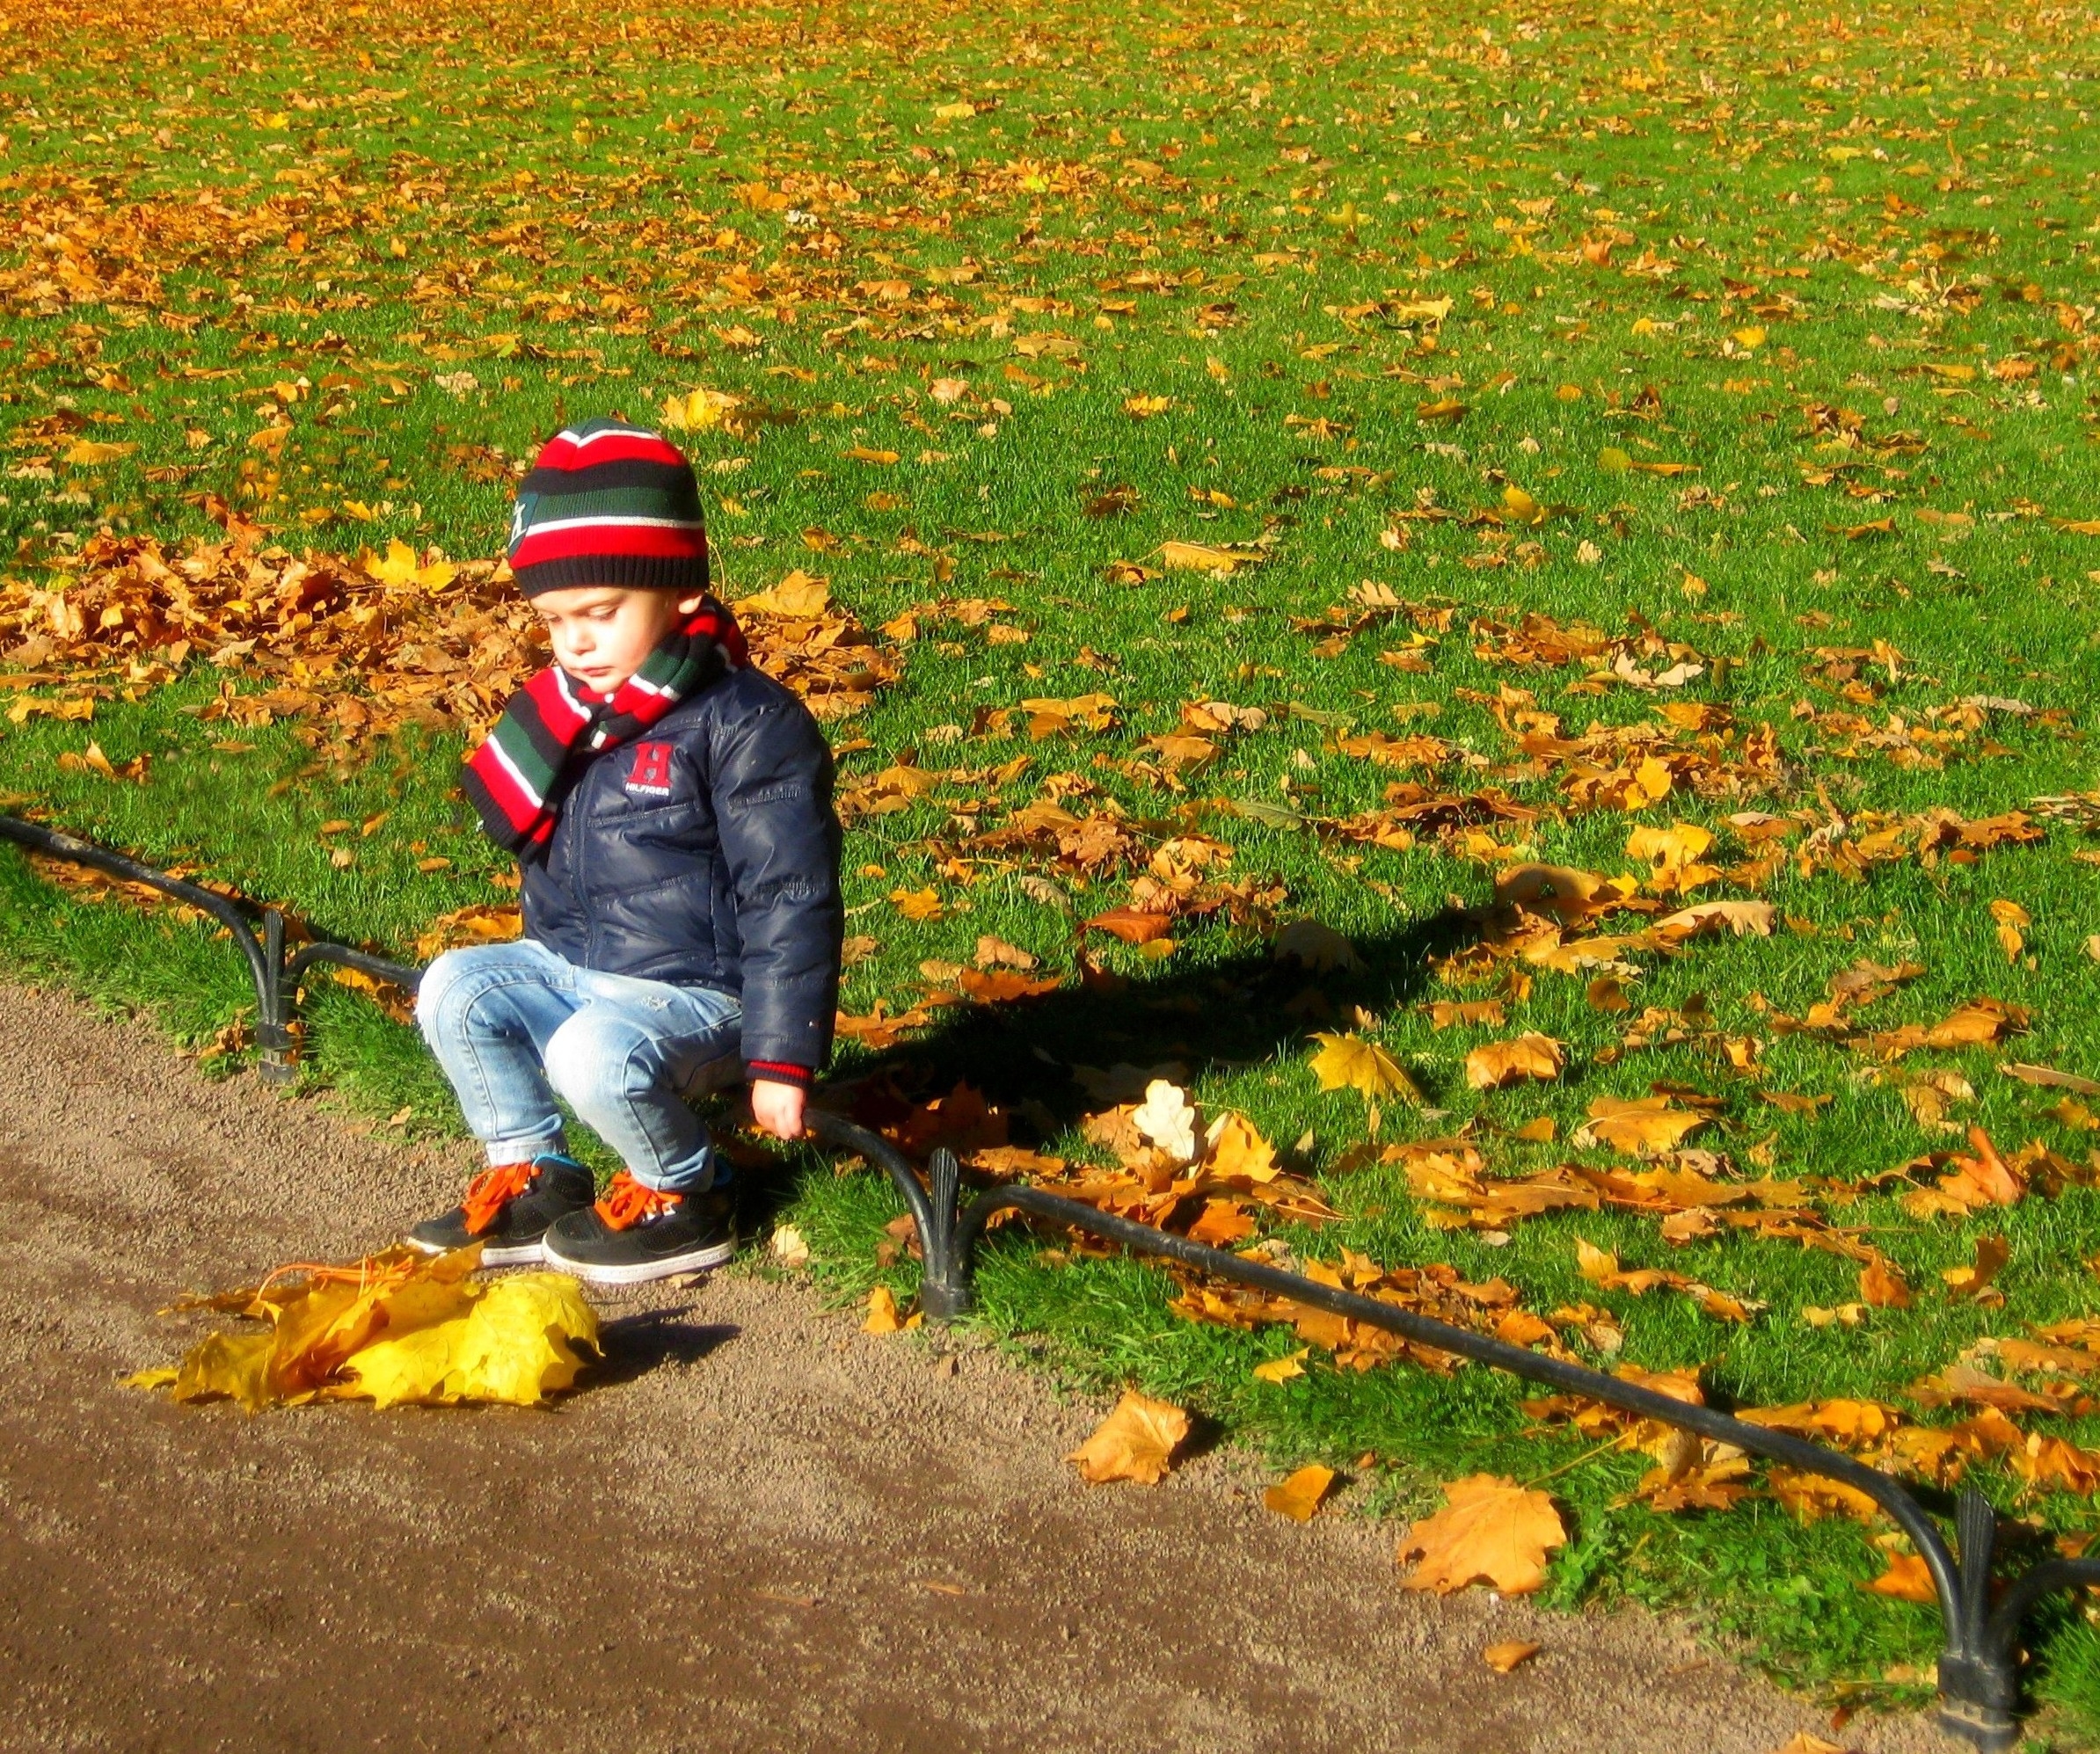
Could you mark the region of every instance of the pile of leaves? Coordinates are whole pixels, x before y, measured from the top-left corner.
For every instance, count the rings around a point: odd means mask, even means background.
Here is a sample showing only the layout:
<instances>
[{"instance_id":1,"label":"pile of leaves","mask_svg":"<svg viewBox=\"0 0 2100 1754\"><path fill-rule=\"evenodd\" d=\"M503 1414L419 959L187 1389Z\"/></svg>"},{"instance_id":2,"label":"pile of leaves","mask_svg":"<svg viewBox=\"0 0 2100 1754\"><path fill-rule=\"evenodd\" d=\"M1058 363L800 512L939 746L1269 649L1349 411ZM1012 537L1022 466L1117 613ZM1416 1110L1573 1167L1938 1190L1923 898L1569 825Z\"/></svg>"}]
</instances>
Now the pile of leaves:
<instances>
[{"instance_id":1,"label":"pile of leaves","mask_svg":"<svg viewBox=\"0 0 2100 1754\"><path fill-rule=\"evenodd\" d=\"M248 1411L339 1400L368 1400L377 1406L493 1403L533 1407L572 1386L589 1354L600 1351L596 1317L573 1277L545 1272L512 1274L490 1283L472 1279L481 1256L479 1245L435 1256L401 1245L346 1265L282 1267L253 1287L180 1299L168 1313L215 1312L238 1315L259 1327L210 1335L193 1347L178 1365L139 1372L126 1379L130 1387L169 1390L179 1403L229 1398Z\"/></svg>"},{"instance_id":2,"label":"pile of leaves","mask_svg":"<svg viewBox=\"0 0 2100 1754\"><path fill-rule=\"evenodd\" d=\"M62 716L81 702L171 680L192 662L208 662L223 673L219 701L204 717L252 730L280 719L304 721L313 739L353 745L412 722L478 733L486 729L514 688L549 660L544 632L500 561L452 562L395 540L384 554L293 553L222 501L213 506L224 534L172 549L153 535L96 535L73 553L53 556L45 584L0 579L0 660L23 672L14 681L69 690L32 704ZM826 581L793 569L777 585L733 604L757 663L802 696L820 718L834 720L861 711L897 675L895 662L832 597Z\"/></svg>"}]
</instances>

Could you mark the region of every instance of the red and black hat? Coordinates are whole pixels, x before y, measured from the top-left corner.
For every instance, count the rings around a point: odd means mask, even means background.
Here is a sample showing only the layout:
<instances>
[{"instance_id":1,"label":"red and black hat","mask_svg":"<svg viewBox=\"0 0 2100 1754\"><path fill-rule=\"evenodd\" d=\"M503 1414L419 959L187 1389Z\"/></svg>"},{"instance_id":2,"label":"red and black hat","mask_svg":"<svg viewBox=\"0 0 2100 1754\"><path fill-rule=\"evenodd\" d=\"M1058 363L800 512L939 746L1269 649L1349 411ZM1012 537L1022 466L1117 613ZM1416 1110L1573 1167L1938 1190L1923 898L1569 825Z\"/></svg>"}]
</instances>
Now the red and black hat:
<instances>
[{"instance_id":1,"label":"red and black hat","mask_svg":"<svg viewBox=\"0 0 2100 1754\"><path fill-rule=\"evenodd\" d=\"M704 592L709 585L707 547L696 478L685 455L659 434L615 418L596 418L560 433L543 448L520 487L514 510L507 557L515 579L526 596L584 585Z\"/></svg>"}]
</instances>

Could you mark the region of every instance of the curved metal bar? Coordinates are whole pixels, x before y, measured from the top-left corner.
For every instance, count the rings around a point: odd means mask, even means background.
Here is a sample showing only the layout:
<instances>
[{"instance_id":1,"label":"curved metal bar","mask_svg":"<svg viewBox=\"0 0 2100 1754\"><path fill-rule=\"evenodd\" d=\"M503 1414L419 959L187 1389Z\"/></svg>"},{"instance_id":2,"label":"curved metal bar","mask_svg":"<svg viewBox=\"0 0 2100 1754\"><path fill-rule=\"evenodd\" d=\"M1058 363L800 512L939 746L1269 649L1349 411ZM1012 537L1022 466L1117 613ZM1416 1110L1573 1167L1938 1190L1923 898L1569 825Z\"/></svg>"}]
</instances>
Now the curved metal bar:
<instances>
[{"instance_id":1,"label":"curved metal bar","mask_svg":"<svg viewBox=\"0 0 2100 1754\"><path fill-rule=\"evenodd\" d=\"M2005 1590L1986 1625L1984 1637L1989 1650L2011 1654L2025 1616L2043 1597L2059 1590L2086 1587L2100 1587L2100 1558L2051 1559L2037 1565Z\"/></svg>"},{"instance_id":2,"label":"curved metal bar","mask_svg":"<svg viewBox=\"0 0 2100 1754\"><path fill-rule=\"evenodd\" d=\"M882 1167L904 1199L919 1230L922 1253L937 1231L931 1200L905 1156L878 1134L826 1110L811 1108L806 1117L810 1134L820 1141L857 1152Z\"/></svg>"},{"instance_id":3,"label":"curved metal bar","mask_svg":"<svg viewBox=\"0 0 2100 1754\"><path fill-rule=\"evenodd\" d=\"M412 993L418 989L424 971L330 942L317 941L303 947L284 964L281 979L288 992L295 989L301 976L316 962L333 962L404 988Z\"/></svg>"},{"instance_id":4,"label":"curved metal bar","mask_svg":"<svg viewBox=\"0 0 2100 1754\"><path fill-rule=\"evenodd\" d=\"M273 1002L276 986L273 970L252 922L268 913L258 904L236 900L203 887L163 873L113 850L44 826L0 814L0 839L11 840L31 849L157 890L202 911L227 928L246 958L258 994L262 1023L279 1023Z\"/></svg>"},{"instance_id":5,"label":"curved metal bar","mask_svg":"<svg viewBox=\"0 0 2100 1754\"><path fill-rule=\"evenodd\" d=\"M1958 1622L1960 1576L1947 1544L1921 1506L1897 1481L1854 1459L1790 1433L1749 1423L1711 1408L1690 1405L1663 1394L1367 1297L1339 1290L1028 1187L1006 1185L981 1194L962 1215L957 1242L966 1271L988 1219L1001 1209L1017 1209L1120 1242L1129 1248L1175 1259L1200 1270L1378 1328L1547 1386L1582 1395L1847 1484L1872 1498L1912 1539L1930 1572L1950 1627Z\"/></svg>"}]
</instances>

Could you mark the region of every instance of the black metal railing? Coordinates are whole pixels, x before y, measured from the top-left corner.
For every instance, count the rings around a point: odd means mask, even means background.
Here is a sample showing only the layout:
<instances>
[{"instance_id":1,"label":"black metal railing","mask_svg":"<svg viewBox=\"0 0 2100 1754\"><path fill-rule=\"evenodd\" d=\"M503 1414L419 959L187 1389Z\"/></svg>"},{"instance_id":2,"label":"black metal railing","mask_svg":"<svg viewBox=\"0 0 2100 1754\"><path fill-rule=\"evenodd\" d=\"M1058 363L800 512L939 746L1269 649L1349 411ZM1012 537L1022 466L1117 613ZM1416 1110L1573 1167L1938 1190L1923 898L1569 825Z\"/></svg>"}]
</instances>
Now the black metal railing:
<instances>
[{"instance_id":1,"label":"black metal railing","mask_svg":"<svg viewBox=\"0 0 2100 1754\"><path fill-rule=\"evenodd\" d=\"M1937 1674L1942 1725L1984 1754L2006 1754L2020 1739L2020 1631L2031 1608L2052 1592L2100 1584L2100 1559L2052 1559L2034 1566L1991 1598L1998 1514L1980 1491L1965 1488L1956 1503L1952 1548L1929 1510L1896 1479L1826 1446L1598 1372L1192 1241L1021 1183L992 1186L965 1205L959 1161L946 1148L933 1151L924 1177L882 1136L827 1111L811 1110L811 1132L821 1143L861 1154L886 1173L914 1218L923 1267L918 1300L927 1317L944 1322L971 1313L977 1252L991 1219L1015 1211L1353 1321L1849 1486L1871 1499L1910 1539L1932 1579L1944 1629ZM259 1074L277 1084L294 1077L296 1041L288 1026L301 974L317 962L334 962L413 992L422 972L334 942L312 941L287 958L284 913L273 907L226 896L154 870L121 854L37 824L0 815L0 838L150 888L198 908L226 928L241 950L257 989Z\"/></svg>"},{"instance_id":2,"label":"black metal railing","mask_svg":"<svg viewBox=\"0 0 2100 1754\"><path fill-rule=\"evenodd\" d=\"M32 850L150 888L202 912L224 927L244 957L256 993L257 1015L254 1029L259 1076L267 1083L286 1084L295 1077L295 1039L289 1027L301 975L317 962L332 962L414 992L422 972L336 942L318 940L305 944L288 958L286 920L281 909L246 899L230 897L158 870L111 849L37 823L0 814L0 837Z\"/></svg>"},{"instance_id":3,"label":"black metal railing","mask_svg":"<svg viewBox=\"0 0 2100 1754\"><path fill-rule=\"evenodd\" d=\"M1928 1510L1897 1479L1808 1439L1681 1401L1650 1388L1207 1246L1024 1184L995 1185L964 1205L959 1163L946 1148L932 1153L924 1183L902 1154L878 1134L827 1112L812 1111L812 1131L821 1142L860 1153L886 1169L913 1216L924 1263L918 1301L930 1319L949 1321L972 1310L976 1253L990 1221L1002 1212L1015 1211L1380 1329L1849 1486L1873 1500L1909 1539L1931 1576L1944 1627L1937 1672L1941 1724L1985 1754L2003 1754L2019 1741L2020 1630L2031 1608L2051 1592L2100 1583L2100 1559L2053 1559L2032 1568L1991 1602L1997 1515L1988 1499L1971 1488L1961 1492L1955 1510L1957 1547L1951 1549Z\"/></svg>"}]
</instances>

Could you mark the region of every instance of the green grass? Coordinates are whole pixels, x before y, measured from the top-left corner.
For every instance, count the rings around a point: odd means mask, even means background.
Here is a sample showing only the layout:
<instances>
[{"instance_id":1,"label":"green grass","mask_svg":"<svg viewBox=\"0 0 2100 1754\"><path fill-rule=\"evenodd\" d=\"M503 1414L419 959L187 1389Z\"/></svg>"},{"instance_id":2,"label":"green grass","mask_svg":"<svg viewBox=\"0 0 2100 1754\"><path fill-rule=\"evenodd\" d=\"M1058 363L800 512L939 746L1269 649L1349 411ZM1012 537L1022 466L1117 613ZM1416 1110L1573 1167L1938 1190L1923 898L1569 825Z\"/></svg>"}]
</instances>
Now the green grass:
<instances>
[{"instance_id":1,"label":"green grass","mask_svg":"<svg viewBox=\"0 0 2100 1754\"><path fill-rule=\"evenodd\" d=\"M2082 1162L2089 1139L2002 1075L2005 1057L2097 1074L2100 909L2078 833L1853 881L1783 869L1764 892L1805 924L1644 962L1636 1008L1705 995L1723 1030L1763 1044L1754 1081L1683 1046L1604 1059L1619 1023L1540 973L1509 1030L1568 1044L1560 1082L1481 1095L1463 1051L1496 1032L1432 1030L1426 954L1449 900L1483 901L1491 870L1454 844L1389 853L1221 807L1247 802L1338 819L1377 804L1394 773L1339 753L1334 717L1474 753L1449 782L1505 784L1536 807L1558 793L1510 771L1493 702L1530 689L1566 733L1650 720L1658 696L1571 688L1582 669L1513 668L1480 659L1468 623L1539 613L1614 633L1636 616L1709 661L1676 695L1772 726L1789 761L1776 791L1535 823L1540 859L1611 873L1633 826L1759 809L1970 817L2092 785L2099 539L2058 527L2100 516L2090 6L2002 21L1933 3L1826 16L1732 6L893 10L109 7L25 22L4 49L0 317L8 646L43 626L70 554L96 534L208 535L216 494L295 549L497 549L507 470L562 420L709 388L744 398L742 430L689 434L732 594L815 571L867 626L943 599L1000 598L1026 643L928 616L842 763L849 784L914 750L926 767L1034 765L987 803L992 782L961 779L902 813L857 819L849 841L848 904L879 948L848 979L846 1007L909 1003L925 958L963 960L992 931L1068 970L1071 925L1021 884L1040 863L963 884L941 856L1028 800L1053 774L1157 836L1197 827L1352 940L1367 964L1315 984L1336 1012L1360 1003L1440 1115L1387 1107L1382 1138L1553 1117L1564 1141L1597 1095L1676 1079L1727 1096L1728 1127L1701 1143L1852 1182L1946 1143L1866 1060L1805 1035L1776 1037L1753 1003L1798 1015L1864 956L1927 972L1866 1015L1929 1023L1979 993L2033 1014L2009 1050L1914 1056L1965 1071L1978 1098L1957 1116ZM1842 1394L1892 1399L1983 1336L2093 1307L2100 1199L2087 1187L1967 1222L1919 1223L1871 1194L1838 1216L1885 1248L1920 1292L1862 1328L1807 1327L1857 1292L1851 1263L1743 1234L1679 1248L1632 1217L1543 1217L1505 1246L1430 1227L1390 1170L1336 1171L1367 1117L1360 1097L1320 1092L1303 1062L1305 979L1270 962L1263 932L1200 926L1119 998L1074 988L1012 1015L955 1019L876 1068L921 1096L967 1075L1076 1152L1070 1066L1182 1059L1207 1107L1238 1109L1309 1159L1342 1212L1301 1250L1509 1279L1532 1308L1608 1307L1647 1368L1703 1365L1710 1394L1739 1404ZM456 731L410 728L353 740L298 718L230 735L214 698L267 685L252 666L131 687L107 673L91 724L29 716L0 730L0 790L90 834L283 901L317 928L401 956L438 913L505 896L450 782ZM1120 1260L1047 1264L1025 1238L990 1251L981 1320L1078 1379L1185 1399L1281 1466L1321 1458L1364 1480L1360 1502L1397 1517L1484 1469L1531 1479L1576 1461L1572 1439L1528 1437L1513 1382L1467 1372L1335 1372L1258 1382L1289 1338L1192 1327L1152 1269ZM1679 1603L1796 1683L1869 1702L1912 1700L1892 1666L1929 1664L1934 1616L1859 1589L1880 1568L1869 1532L1768 1503L1664 1519L1621 1502L1644 1459L1604 1456L1554 1474L1572 1537L1552 1598ZM224 945L162 914L56 892L0 855L0 950L18 968L147 1008L193 1046L251 1003ZM308 1066L414 1126L456 1126L412 1033L351 993L317 985ZM841 1294L865 1292L893 1203L870 1178L811 1165L791 1212ZM1187 701L1221 696L1275 716L1180 792L1127 764ZM1415 675L1378 661L1406 624L1360 632L1334 656L1292 622L1319 619L1361 580L1455 611ZM1902 766L1807 714L1856 713L1878 731L1974 695L2018 699L1937 766ZM2066 1609L2036 1629L2036 1692L2060 1707L2060 1733L2100 1727L2100 1648ZM1727 1328L1668 1293L1602 1293L1577 1277L1575 1238L1768 1306ZM1105 691L1114 731L1076 740L966 736L976 710ZM1111 582L1167 542L1268 538L1263 566ZM1942 1295L1938 1275L2002 1231L2013 1246L2002 1308ZM2092 1532L2089 1503L2058 1491L2016 1504L2049 1532ZM1469 520L1508 489L1567 510L1537 528ZM1558 1161L1566 1146L1476 1134L1498 1172ZM1127 879L1055 876L1081 914L1116 903ZM147 784L115 783L59 761L92 739ZM1829 1094L1812 1122L1763 1105L1756 1088ZM937 888L944 917L914 923L889 904L894 888ZM2016 964L2000 950L1994 900L2031 915ZM1813 649L1895 647L1848 679ZM136 446L105 463L68 463L79 438ZM1865 444L1834 448L1820 408L1849 411ZM2090 1445L2100 1419L2030 1422Z\"/></svg>"}]
</instances>

